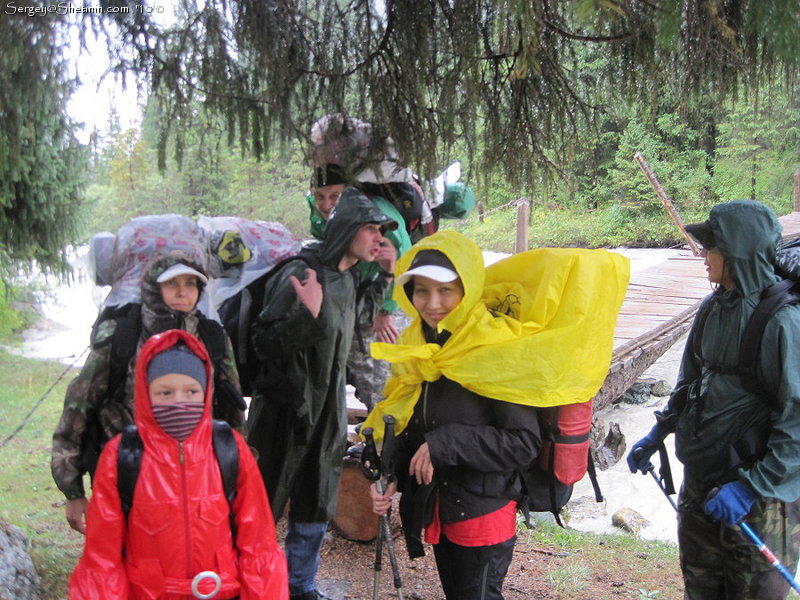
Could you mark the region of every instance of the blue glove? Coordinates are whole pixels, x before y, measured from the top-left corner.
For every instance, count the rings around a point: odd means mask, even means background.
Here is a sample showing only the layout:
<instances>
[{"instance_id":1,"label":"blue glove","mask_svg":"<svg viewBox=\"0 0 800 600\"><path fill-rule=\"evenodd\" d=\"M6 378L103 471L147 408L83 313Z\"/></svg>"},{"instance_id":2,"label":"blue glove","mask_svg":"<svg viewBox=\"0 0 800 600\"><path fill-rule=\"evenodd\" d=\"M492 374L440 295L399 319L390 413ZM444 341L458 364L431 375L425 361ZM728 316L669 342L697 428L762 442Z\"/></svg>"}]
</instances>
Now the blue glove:
<instances>
[{"instance_id":1,"label":"blue glove","mask_svg":"<svg viewBox=\"0 0 800 600\"><path fill-rule=\"evenodd\" d=\"M660 444L667 434L657 423L648 434L633 445L627 457L627 461L629 468L632 473L639 471L646 475L651 467L650 459L657 450Z\"/></svg>"},{"instance_id":2,"label":"blue glove","mask_svg":"<svg viewBox=\"0 0 800 600\"><path fill-rule=\"evenodd\" d=\"M739 481L723 484L716 493L712 492L706 502L704 508L707 514L713 518L729 526L742 522L751 509L757 498L755 494L748 485Z\"/></svg>"}]
</instances>

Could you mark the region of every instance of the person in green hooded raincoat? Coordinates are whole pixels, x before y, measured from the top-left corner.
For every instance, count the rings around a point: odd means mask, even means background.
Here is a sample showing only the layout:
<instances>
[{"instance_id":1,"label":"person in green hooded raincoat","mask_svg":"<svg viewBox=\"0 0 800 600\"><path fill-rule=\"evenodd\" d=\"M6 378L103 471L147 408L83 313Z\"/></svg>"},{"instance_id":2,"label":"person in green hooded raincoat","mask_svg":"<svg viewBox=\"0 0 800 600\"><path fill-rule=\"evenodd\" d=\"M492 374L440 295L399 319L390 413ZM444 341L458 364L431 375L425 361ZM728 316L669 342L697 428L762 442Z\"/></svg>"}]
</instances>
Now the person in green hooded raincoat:
<instances>
[{"instance_id":1,"label":"person in green hooded raincoat","mask_svg":"<svg viewBox=\"0 0 800 600\"><path fill-rule=\"evenodd\" d=\"M339 481L346 444L346 412L345 385L346 363L355 328L359 261L375 261L388 243L382 233L397 227L397 223L378 210L370 200L356 189L351 187L345 189L326 226L323 240L309 248L321 265L318 272L302 259L291 260L267 281L262 309L252 329L253 345L262 364L248 418L248 443L259 452L259 463L275 517L279 520L290 500L285 548L288 563L291 598L299 600L314 600L322 597L315 586L320 550L328 522L334 515ZM391 273L394 268L394 252L381 261L384 269Z\"/></svg>"},{"instance_id":2,"label":"person in green hooded raincoat","mask_svg":"<svg viewBox=\"0 0 800 600\"><path fill-rule=\"evenodd\" d=\"M781 236L781 226L772 210L756 201L738 200L713 206L707 221L687 226L687 231L701 244L709 281L717 288L704 300L687 341L676 386L664 410L656 413L657 422L649 434L633 445L627 459L631 472L648 470L650 458L668 434L674 433L676 454L684 466L684 477L678 505L678 539L686 599L771 600L786 598L789 584L736 525L745 519L786 566L797 565L800 542L800 321L800 305L784 305L767 323L759 350L755 390L736 368L743 332L764 291L779 280L773 265Z\"/></svg>"},{"instance_id":3,"label":"person in green hooded raincoat","mask_svg":"<svg viewBox=\"0 0 800 600\"><path fill-rule=\"evenodd\" d=\"M362 261L358 264L359 278L365 291L360 294L356 330L349 356L347 382L353 386L356 398L370 410L381 398L381 392L390 373L389 363L371 358L368 345L373 341L394 343L405 322L396 302L392 299L393 283L392 276L381 269L380 256L374 261ZM327 221L347 184L353 180L347 169L335 164L328 164L314 169L313 188L308 197L310 232L318 241L323 239ZM388 217L398 223L398 229L385 232L388 243L382 253L390 252L394 248L397 259L411 247L411 241L401 214L391 201L380 196L368 196L377 208Z\"/></svg>"}]
</instances>

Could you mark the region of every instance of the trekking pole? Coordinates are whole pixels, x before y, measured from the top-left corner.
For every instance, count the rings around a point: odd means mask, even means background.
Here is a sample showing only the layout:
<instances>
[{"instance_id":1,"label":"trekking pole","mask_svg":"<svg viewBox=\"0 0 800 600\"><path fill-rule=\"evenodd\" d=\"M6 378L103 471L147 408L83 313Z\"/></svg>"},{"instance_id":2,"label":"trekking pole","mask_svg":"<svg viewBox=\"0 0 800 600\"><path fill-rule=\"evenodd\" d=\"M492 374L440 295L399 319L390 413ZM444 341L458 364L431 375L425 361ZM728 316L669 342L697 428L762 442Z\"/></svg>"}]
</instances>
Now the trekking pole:
<instances>
[{"instance_id":1,"label":"trekking pole","mask_svg":"<svg viewBox=\"0 0 800 600\"><path fill-rule=\"evenodd\" d=\"M390 415L384 415L384 439L379 459L375 447L372 428L364 428L361 432L367 441L362 456L362 467L367 478L375 481L378 492L382 494L393 479L393 460L395 437L394 431L395 419ZM400 600L404 599L401 577L392 536L388 513L379 517L379 529L376 541L376 554L373 587L373 600L378 600L378 583L381 570L382 552L382 547L385 542L393 576L393 581L397 596Z\"/></svg>"},{"instance_id":2,"label":"trekking pole","mask_svg":"<svg viewBox=\"0 0 800 600\"><path fill-rule=\"evenodd\" d=\"M395 418L390 415L384 415L384 438L381 453L381 476L376 485L379 493L383 493L394 478ZM393 582L399 600L403 600L402 582L396 556L389 520L389 511L380 517L380 526L383 532L383 536L387 549L393 576Z\"/></svg>"},{"instance_id":3,"label":"trekking pole","mask_svg":"<svg viewBox=\"0 0 800 600\"><path fill-rule=\"evenodd\" d=\"M361 466L366 478L371 481L378 481L380 478L380 460L378 456L373 436L374 432L372 427L367 427L360 430L365 439L365 446L361 455ZM373 570L373 600L378 600L378 595L380 574L382 569L382 538L383 534L379 521L379 526L375 542L375 556Z\"/></svg>"},{"instance_id":4,"label":"trekking pole","mask_svg":"<svg viewBox=\"0 0 800 600\"><path fill-rule=\"evenodd\" d=\"M743 521L738 526L751 540L765 559L777 570L797 593L800 594L800 584L766 545L749 525ZM670 502L677 513L678 506L668 493L661 480L655 475L653 463L648 463L647 471L651 474L659 487ZM640 448L634 452L634 458L638 458L641 454L642 449Z\"/></svg>"},{"instance_id":5,"label":"trekking pole","mask_svg":"<svg viewBox=\"0 0 800 600\"><path fill-rule=\"evenodd\" d=\"M765 558L786 580L795 591L800 594L800 585L788 570L746 522L743 522L738 525L744 533L752 540L757 547L759 551Z\"/></svg>"},{"instance_id":6,"label":"trekking pole","mask_svg":"<svg viewBox=\"0 0 800 600\"><path fill-rule=\"evenodd\" d=\"M654 465L649 461L646 470L650 474L666 497L676 512L678 511L678 507L675 501L667 490L661 479L656 474ZM643 452L643 448L637 448L633 454L635 460L638 460Z\"/></svg>"}]
</instances>

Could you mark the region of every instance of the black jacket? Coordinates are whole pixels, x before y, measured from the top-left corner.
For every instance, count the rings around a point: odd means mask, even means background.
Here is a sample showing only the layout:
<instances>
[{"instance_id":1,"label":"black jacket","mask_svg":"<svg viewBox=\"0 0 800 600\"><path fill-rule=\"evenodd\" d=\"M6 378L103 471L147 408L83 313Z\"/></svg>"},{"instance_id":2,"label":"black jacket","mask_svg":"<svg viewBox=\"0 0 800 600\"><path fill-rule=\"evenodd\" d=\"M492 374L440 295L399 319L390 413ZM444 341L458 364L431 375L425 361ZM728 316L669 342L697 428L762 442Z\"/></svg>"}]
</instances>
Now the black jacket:
<instances>
[{"instance_id":1,"label":"black jacket","mask_svg":"<svg viewBox=\"0 0 800 600\"><path fill-rule=\"evenodd\" d=\"M421 529L431 521L437 491L440 499L440 518L443 523L453 523L489 514L522 495L518 472L529 464L538 454L541 441L535 408L488 398L471 392L452 380L441 376L437 381L425 383L408 426L397 438L395 471L398 478L398 489L401 493L400 512L409 552L412 558L424 555L421 542ZM416 451L424 442L428 442L434 469L434 481L429 485L418 486L415 478L408 475L410 461Z\"/></svg>"}]
</instances>

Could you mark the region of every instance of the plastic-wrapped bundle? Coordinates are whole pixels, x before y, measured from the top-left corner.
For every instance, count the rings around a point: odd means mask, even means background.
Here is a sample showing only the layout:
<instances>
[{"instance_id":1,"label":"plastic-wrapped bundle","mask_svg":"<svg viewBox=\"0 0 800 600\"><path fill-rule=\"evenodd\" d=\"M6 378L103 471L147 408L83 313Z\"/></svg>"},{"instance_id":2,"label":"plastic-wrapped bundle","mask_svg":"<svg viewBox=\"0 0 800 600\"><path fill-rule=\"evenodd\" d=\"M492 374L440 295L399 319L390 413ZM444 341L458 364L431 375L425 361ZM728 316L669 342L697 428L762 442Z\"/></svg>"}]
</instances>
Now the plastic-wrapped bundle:
<instances>
[{"instance_id":1,"label":"plastic-wrapped bundle","mask_svg":"<svg viewBox=\"0 0 800 600\"><path fill-rule=\"evenodd\" d=\"M208 257L205 235L194 221L187 217L175 214L138 216L121 227L116 234L109 268L103 271L103 282L111 285L112 289L104 302L105 306L120 306L141 301L141 284L144 267L153 254L160 251L181 250L185 252L207 271Z\"/></svg>"},{"instance_id":2,"label":"plastic-wrapped bundle","mask_svg":"<svg viewBox=\"0 0 800 600\"><path fill-rule=\"evenodd\" d=\"M90 237L88 244L89 248L85 261L87 271L91 280L98 286L110 286L113 280L112 271L112 260L116 238L115 234L108 232L100 232Z\"/></svg>"},{"instance_id":3,"label":"plastic-wrapped bundle","mask_svg":"<svg viewBox=\"0 0 800 600\"><path fill-rule=\"evenodd\" d=\"M251 255L248 260L239 263L239 268L233 269L229 267L221 269L220 276L213 272L219 269L213 266L215 262L226 261L225 257L219 258L221 254L218 250L211 253L212 277L209 282L208 291L214 314L223 302L267 272L284 258L295 254L301 249L301 242L284 226L279 222L254 221L237 217L199 217L198 225L212 241L230 239L229 234L219 239L219 232L237 232ZM213 241L210 248L215 249Z\"/></svg>"},{"instance_id":4,"label":"plastic-wrapped bundle","mask_svg":"<svg viewBox=\"0 0 800 600\"><path fill-rule=\"evenodd\" d=\"M390 183L410 183L413 179L413 172L407 167L401 165L394 142L390 137L374 137L371 124L353 117L346 117L341 114L330 114L320 118L312 126L310 138L312 143L312 151L314 166L322 166L326 164L335 164L343 167L352 179L361 183L383 184Z\"/></svg>"}]
</instances>

